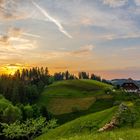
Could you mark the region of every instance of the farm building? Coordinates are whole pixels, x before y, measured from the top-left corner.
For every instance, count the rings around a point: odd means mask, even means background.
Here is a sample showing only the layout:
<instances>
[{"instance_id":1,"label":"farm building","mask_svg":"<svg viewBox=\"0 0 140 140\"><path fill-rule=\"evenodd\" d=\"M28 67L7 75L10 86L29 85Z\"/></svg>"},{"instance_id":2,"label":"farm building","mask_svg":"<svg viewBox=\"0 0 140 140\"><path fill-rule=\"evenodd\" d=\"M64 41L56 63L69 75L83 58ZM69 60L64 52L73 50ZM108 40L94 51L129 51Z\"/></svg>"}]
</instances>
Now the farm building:
<instances>
[{"instance_id":1,"label":"farm building","mask_svg":"<svg viewBox=\"0 0 140 140\"><path fill-rule=\"evenodd\" d=\"M140 88L138 84L131 79L128 79L128 80L121 85L121 86L124 90L124 91L132 93L136 93L140 92Z\"/></svg>"}]
</instances>

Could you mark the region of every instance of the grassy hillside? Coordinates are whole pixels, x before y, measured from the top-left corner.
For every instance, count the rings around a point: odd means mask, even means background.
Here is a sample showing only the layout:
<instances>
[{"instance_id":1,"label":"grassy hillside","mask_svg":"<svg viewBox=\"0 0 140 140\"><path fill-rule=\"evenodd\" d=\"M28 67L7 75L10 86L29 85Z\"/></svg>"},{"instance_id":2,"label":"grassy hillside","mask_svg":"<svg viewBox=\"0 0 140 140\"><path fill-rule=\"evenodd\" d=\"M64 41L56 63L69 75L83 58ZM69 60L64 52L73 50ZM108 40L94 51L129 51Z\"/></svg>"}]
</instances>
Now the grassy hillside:
<instances>
[{"instance_id":1,"label":"grassy hillside","mask_svg":"<svg viewBox=\"0 0 140 140\"><path fill-rule=\"evenodd\" d=\"M95 102L95 98L93 97L101 97L101 95L104 95L104 90L107 88L112 88L112 86L110 85L95 81L91 80L67 80L69 81L64 81L56 82L53 84L45 88L45 89L40 98L38 102L39 105L44 105L48 106L48 108L53 114L58 115L57 113L61 114L59 113L60 109L62 114L71 112L71 110L68 111L62 108L72 108L76 106L81 107L81 109L83 109L82 106L86 109L93 103ZM56 110L54 110L54 106L55 108ZM64 111L63 113L62 111L63 109ZM59 111L56 111L57 109ZM90 97L92 98L89 98ZM64 106L65 105L67 106Z\"/></svg>"},{"instance_id":2,"label":"grassy hillside","mask_svg":"<svg viewBox=\"0 0 140 140\"><path fill-rule=\"evenodd\" d=\"M46 103L46 102L45 98L42 98L44 97L67 97L65 98L74 97L85 97L89 96L98 95L100 93L101 95L101 90L105 89L106 88L110 88L113 86L106 84L104 84L104 83L92 80L66 80L64 81L56 82L53 84L47 87L45 91L44 92L42 97L41 99L39 100L43 102L41 103Z\"/></svg>"},{"instance_id":3,"label":"grassy hillside","mask_svg":"<svg viewBox=\"0 0 140 140\"><path fill-rule=\"evenodd\" d=\"M51 139L55 140L61 137L68 137L72 136L76 134L80 134L83 133L81 134L88 132L94 132L103 126L108 122L110 121L117 109L117 107L114 107L103 111L88 115L84 117L81 117L73 121L67 123L58 127L55 129L48 132L48 133L41 136L36 139L37 140L51 140Z\"/></svg>"},{"instance_id":4,"label":"grassy hillside","mask_svg":"<svg viewBox=\"0 0 140 140\"><path fill-rule=\"evenodd\" d=\"M50 112L53 112L53 114L58 115L64 114L66 113L70 113L77 110L78 109L82 111L83 110L87 110L96 100L96 98L94 97L87 97L83 98L71 98L67 99L63 98L55 98L50 101L48 107Z\"/></svg>"},{"instance_id":5,"label":"grassy hillside","mask_svg":"<svg viewBox=\"0 0 140 140\"><path fill-rule=\"evenodd\" d=\"M49 112L55 116L55 118L59 119L59 122L62 123L72 120L81 116L81 115L85 115L91 113L112 107L113 102L112 97L112 96L104 94L106 89L111 89L112 87L111 85L105 84L104 83L92 80L66 80L64 81L56 82L53 84L45 88L44 92L42 93L40 99L39 97L38 105L43 105L48 107Z\"/></svg>"},{"instance_id":6,"label":"grassy hillside","mask_svg":"<svg viewBox=\"0 0 140 140\"><path fill-rule=\"evenodd\" d=\"M39 101L39 105L43 100L45 101L41 103L49 107L49 111L53 112L57 118L63 122L68 122L52 130L47 133L40 136L35 140L52 140L50 139L57 140L86 140L84 139L91 140L139 140L140 117L140 112L139 108L140 104L140 100L136 100L140 97L137 95L130 93L125 93L121 90L116 90L110 94L106 94L105 90L113 88L112 86L95 81L87 80L75 80L73 81L64 81L55 83L47 88L45 90L42 96ZM112 105L119 105L121 102L129 108L129 113L134 115L126 115L124 119L129 119L124 121L123 125L120 125L121 129L116 129L113 131L109 132L97 133L97 130L102 127L112 119L119 107ZM131 121L130 116L135 120L135 129L132 129ZM73 107L77 107L74 109L79 109L78 111L72 112ZM84 116L86 114L90 115Z\"/></svg>"},{"instance_id":7,"label":"grassy hillside","mask_svg":"<svg viewBox=\"0 0 140 140\"><path fill-rule=\"evenodd\" d=\"M140 138L140 129L122 129L120 130L114 131L101 133L99 134L91 134L77 135L73 137L67 138L61 138L58 140L139 140ZM42 140L48 140L46 139L39 139Z\"/></svg>"}]
</instances>

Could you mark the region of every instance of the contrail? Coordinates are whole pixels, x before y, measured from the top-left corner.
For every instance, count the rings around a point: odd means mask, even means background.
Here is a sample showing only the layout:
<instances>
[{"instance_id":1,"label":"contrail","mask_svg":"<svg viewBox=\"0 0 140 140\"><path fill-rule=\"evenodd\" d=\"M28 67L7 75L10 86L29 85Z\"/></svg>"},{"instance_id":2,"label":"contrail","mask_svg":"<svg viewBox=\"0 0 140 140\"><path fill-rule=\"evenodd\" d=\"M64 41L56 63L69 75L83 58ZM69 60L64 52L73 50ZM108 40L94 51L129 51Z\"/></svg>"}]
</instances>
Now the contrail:
<instances>
[{"instance_id":1,"label":"contrail","mask_svg":"<svg viewBox=\"0 0 140 140\"><path fill-rule=\"evenodd\" d=\"M42 8L36 3L32 1L32 2L35 6L38 10L39 8L39 10L43 15L57 26L60 32L61 32L69 38L72 38L72 36L66 31L65 30L61 24L58 22L60 21L58 21L52 17Z\"/></svg>"}]
</instances>

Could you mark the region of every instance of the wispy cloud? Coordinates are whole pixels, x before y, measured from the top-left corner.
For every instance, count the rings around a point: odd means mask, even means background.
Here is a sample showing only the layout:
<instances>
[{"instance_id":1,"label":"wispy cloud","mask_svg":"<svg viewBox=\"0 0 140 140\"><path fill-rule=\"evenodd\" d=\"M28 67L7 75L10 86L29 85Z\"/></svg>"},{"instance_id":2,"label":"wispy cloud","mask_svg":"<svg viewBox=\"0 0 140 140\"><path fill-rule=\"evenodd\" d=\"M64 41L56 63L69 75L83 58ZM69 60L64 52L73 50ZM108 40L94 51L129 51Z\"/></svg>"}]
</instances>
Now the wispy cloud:
<instances>
[{"instance_id":1,"label":"wispy cloud","mask_svg":"<svg viewBox=\"0 0 140 140\"><path fill-rule=\"evenodd\" d=\"M111 7L118 7L123 6L129 1L127 0L103 0L103 3L110 6Z\"/></svg>"},{"instance_id":2,"label":"wispy cloud","mask_svg":"<svg viewBox=\"0 0 140 140\"><path fill-rule=\"evenodd\" d=\"M126 51L130 51L137 50L138 52L139 48L137 47L126 47L121 50Z\"/></svg>"},{"instance_id":3,"label":"wispy cloud","mask_svg":"<svg viewBox=\"0 0 140 140\"><path fill-rule=\"evenodd\" d=\"M19 50L31 50L36 48L37 47L36 42L37 41L35 41L31 39L31 40L26 37L25 36L30 36L34 38L35 37L41 37L33 34L32 34L24 32L21 28L19 28L11 27L6 34L7 35L0 35L0 46L1 50L13 51L17 52ZM24 38L23 36L24 35Z\"/></svg>"},{"instance_id":4,"label":"wispy cloud","mask_svg":"<svg viewBox=\"0 0 140 140\"><path fill-rule=\"evenodd\" d=\"M25 33L22 33L22 35L28 36L36 38L41 38L41 36L40 35L32 34L27 32L23 32Z\"/></svg>"},{"instance_id":5,"label":"wispy cloud","mask_svg":"<svg viewBox=\"0 0 140 140\"><path fill-rule=\"evenodd\" d=\"M9 36L19 37L20 36L24 35L25 36L29 36L35 38L41 38L41 36L27 32L21 29L22 28L11 27L8 32Z\"/></svg>"},{"instance_id":6,"label":"wispy cloud","mask_svg":"<svg viewBox=\"0 0 140 140\"><path fill-rule=\"evenodd\" d=\"M140 33L135 32L133 33L132 31L132 33L118 34L120 33L112 34L107 34L101 35L94 37L97 39L107 40L110 41L120 39L135 39L140 38Z\"/></svg>"},{"instance_id":7,"label":"wispy cloud","mask_svg":"<svg viewBox=\"0 0 140 140\"><path fill-rule=\"evenodd\" d=\"M37 44L34 40L34 42L26 42L28 43L14 45L13 48L16 50L23 50L21 51L26 50L24 51L31 50L35 50L33 49L37 48Z\"/></svg>"},{"instance_id":8,"label":"wispy cloud","mask_svg":"<svg viewBox=\"0 0 140 140\"><path fill-rule=\"evenodd\" d=\"M26 18L30 15L28 14L24 11L23 11L18 8L18 3L19 5L20 1L14 0L0 0L0 19L3 20L17 20Z\"/></svg>"},{"instance_id":9,"label":"wispy cloud","mask_svg":"<svg viewBox=\"0 0 140 140\"><path fill-rule=\"evenodd\" d=\"M87 55L90 55L95 47L96 46L91 45L87 45L83 47L82 47L78 50L70 52L71 55L80 56L80 57L85 55L89 56Z\"/></svg>"},{"instance_id":10,"label":"wispy cloud","mask_svg":"<svg viewBox=\"0 0 140 140\"><path fill-rule=\"evenodd\" d=\"M140 0L134 0L137 6L140 6Z\"/></svg>"},{"instance_id":11,"label":"wispy cloud","mask_svg":"<svg viewBox=\"0 0 140 140\"><path fill-rule=\"evenodd\" d=\"M24 32L23 31L21 28L11 27L8 29L8 35L10 36L17 37L22 36L20 35Z\"/></svg>"},{"instance_id":12,"label":"wispy cloud","mask_svg":"<svg viewBox=\"0 0 140 140\"><path fill-rule=\"evenodd\" d=\"M72 37L64 28L59 21L54 18L48 14L46 10L45 10L36 3L32 1L36 8L46 17L47 21L49 20L50 21L54 23L58 28L60 32L61 32L69 38L73 38Z\"/></svg>"},{"instance_id":13,"label":"wispy cloud","mask_svg":"<svg viewBox=\"0 0 140 140\"><path fill-rule=\"evenodd\" d=\"M88 58L92 56L93 54L93 49L96 47L90 44L88 45L86 45L76 50L68 51L67 50L63 51L56 51L52 50L47 52L42 53L42 55L37 56L39 57L46 58L47 56L47 59L62 58L66 58L70 57L77 58L81 58L85 57Z\"/></svg>"}]
</instances>

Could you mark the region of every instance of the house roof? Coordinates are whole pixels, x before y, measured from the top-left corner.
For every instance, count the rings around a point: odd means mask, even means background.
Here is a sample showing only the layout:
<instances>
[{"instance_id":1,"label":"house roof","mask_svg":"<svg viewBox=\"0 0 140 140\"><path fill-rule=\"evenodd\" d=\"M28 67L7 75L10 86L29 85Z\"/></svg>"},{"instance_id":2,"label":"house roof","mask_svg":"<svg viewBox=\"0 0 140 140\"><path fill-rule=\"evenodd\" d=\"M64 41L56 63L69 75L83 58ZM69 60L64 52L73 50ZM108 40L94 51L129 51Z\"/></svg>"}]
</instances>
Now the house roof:
<instances>
[{"instance_id":1,"label":"house roof","mask_svg":"<svg viewBox=\"0 0 140 140\"><path fill-rule=\"evenodd\" d=\"M140 88L140 84L132 79L130 78L126 80L121 86L125 84L126 83L130 83L131 85L131 83L135 84L138 88Z\"/></svg>"}]
</instances>

